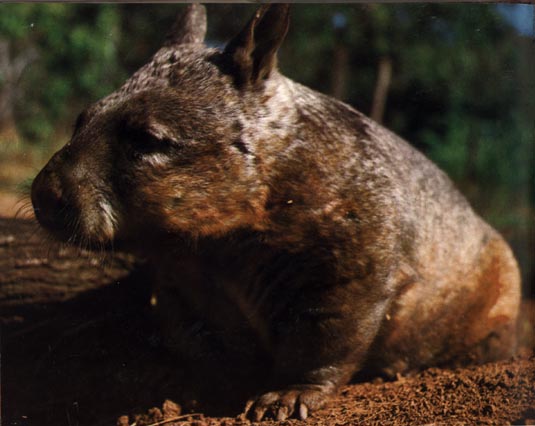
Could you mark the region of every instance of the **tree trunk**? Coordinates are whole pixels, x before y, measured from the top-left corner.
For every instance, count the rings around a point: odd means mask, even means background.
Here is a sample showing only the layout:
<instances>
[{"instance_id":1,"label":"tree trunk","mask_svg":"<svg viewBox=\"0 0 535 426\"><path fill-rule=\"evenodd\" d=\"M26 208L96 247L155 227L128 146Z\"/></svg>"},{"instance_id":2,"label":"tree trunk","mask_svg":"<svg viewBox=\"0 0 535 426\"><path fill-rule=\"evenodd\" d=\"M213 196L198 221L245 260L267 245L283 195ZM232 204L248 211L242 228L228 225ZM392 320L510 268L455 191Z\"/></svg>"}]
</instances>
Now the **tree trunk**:
<instances>
[{"instance_id":1,"label":"tree trunk","mask_svg":"<svg viewBox=\"0 0 535 426\"><path fill-rule=\"evenodd\" d=\"M35 220L10 219L0 218L0 322L4 350L8 344L40 345L53 335L104 319L108 317L147 306L151 291L144 267L131 256L123 253L107 256L82 250L52 241L47 241Z\"/></svg>"},{"instance_id":2,"label":"tree trunk","mask_svg":"<svg viewBox=\"0 0 535 426\"><path fill-rule=\"evenodd\" d=\"M348 48L339 43L334 47L331 80L331 95L337 99L344 100L346 95L347 83L348 67L349 55Z\"/></svg>"},{"instance_id":3,"label":"tree trunk","mask_svg":"<svg viewBox=\"0 0 535 426\"><path fill-rule=\"evenodd\" d=\"M115 424L114 413L150 397L155 389L140 385L162 361L155 355L149 340L153 334L149 305L150 293L149 280L143 265L128 255L119 253L102 261L101 255L50 242L44 242L36 223L28 220L0 218L0 309L2 400L2 424L46 425L71 424Z\"/></svg>"},{"instance_id":4,"label":"tree trunk","mask_svg":"<svg viewBox=\"0 0 535 426\"><path fill-rule=\"evenodd\" d=\"M27 66L37 59L38 55L36 49L30 48L20 53L12 60L10 50L10 43L6 40L0 39L0 136L4 139L10 139L17 138L14 111L15 104L19 97L20 93L18 86L19 80Z\"/></svg>"},{"instance_id":5,"label":"tree trunk","mask_svg":"<svg viewBox=\"0 0 535 426\"><path fill-rule=\"evenodd\" d=\"M378 75L373 100L371 112L371 118L380 123L383 121L384 114L389 87L391 82L392 68L391 58L384 56L379 60Z\"/></svg>"},{"instance_id":6,"label":"tree trunk","mask_svg":"<svg viewBox=\"0 0 535 426\"><path fill-rule=\"evenodd\" d=\"M53 242L44 243L44 237L35 222L28 220L6 219L0 218L0 323L7 325L27 325L46 311L48 317L64 303L78 298L83 294L93 290L103 289L111 284L117 285L127 280L135 265L134 258L124 254L118 254L112 258L99 260L95 253L87 252Z\"/></svg>"}]
</instances>

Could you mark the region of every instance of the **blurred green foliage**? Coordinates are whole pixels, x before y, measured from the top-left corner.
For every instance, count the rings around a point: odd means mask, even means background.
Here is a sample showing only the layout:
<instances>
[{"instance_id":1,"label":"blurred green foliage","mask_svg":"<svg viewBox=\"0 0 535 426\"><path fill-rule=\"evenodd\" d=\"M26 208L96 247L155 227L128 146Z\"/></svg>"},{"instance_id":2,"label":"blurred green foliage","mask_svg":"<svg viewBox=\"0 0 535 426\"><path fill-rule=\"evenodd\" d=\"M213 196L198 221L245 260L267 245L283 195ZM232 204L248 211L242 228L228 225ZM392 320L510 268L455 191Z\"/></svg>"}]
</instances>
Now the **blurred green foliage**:
<instances>
[{"instance_id":1,"label":"blurred green foliage","mask_svg":"<svg viewBox=\"0 0 535 426\"><path fill-rule=\"evenodd\" d=\"M533 283L533 265L535 206L534 112L535 88L533 73L535 66L535 43L512 28L491 4L430 4L355 4L293 5L291 29L279 55L281 69L289 77L323 92L333 93L333 75L337 70L345 75L343 99L365 113L370 114L380 58L388 58L392 66L392 77L388 90L384 120L385 125L400 134L432 158L453 178L483 216L500 229L511 242L522 265L526 289ZM68 137L70 123L82 107L112 91L156 50L183 5L155 4L28 4L0 4L0 40L9 40L12 56L29 48L37 49L40 58L28 67L18 82L21 90L15 106L18 131L26 141L41 145L50 143L56 135ZM257 6L249 4L209 4L208 9L209 27L207 44L220 46L240 29ZM336 52L342 49L347 55L344 63L336 65Z\"/></svg>"},{"instance_id":2,"label":"blurred green foliage","mask_svg":"<svg viewBox=\"0 0 535 426\"><path fill-rule=\"evenodd\" d=\"M39 58L28 67L20 81L22 97L15 107L18 128L21 134L26 140L42 143L50 137L58 124L64 125L66 117L71 117L74 109L82 107L89 99L96 99L113 90L126 76L125 70L121 69L117 49L118 40L122 35L120 31L121 18L115 6L103 4L98 7L80 4L73 7L66 4L54 3L45 5L35 3L0 5L0 38L9 41L12 56L29 48L37 49Z\"/></svg>"}]
</instances>

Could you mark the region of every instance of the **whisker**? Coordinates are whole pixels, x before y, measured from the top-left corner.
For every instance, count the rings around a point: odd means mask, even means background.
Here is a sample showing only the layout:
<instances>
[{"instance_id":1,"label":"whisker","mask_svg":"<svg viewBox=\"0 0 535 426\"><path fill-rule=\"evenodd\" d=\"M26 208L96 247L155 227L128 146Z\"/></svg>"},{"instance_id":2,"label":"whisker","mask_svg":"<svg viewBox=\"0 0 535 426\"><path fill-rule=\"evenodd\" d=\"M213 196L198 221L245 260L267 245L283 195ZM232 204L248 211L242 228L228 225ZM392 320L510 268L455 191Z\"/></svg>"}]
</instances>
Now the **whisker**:
<instances>
[{"instance_id":1,"label":"whisker","mask_svg":"<svg viewBox=\"0 0 535 426\"><path fill-rule=\"evenodd\" d=\"M114 243L113 239L110 244L110 249L109 264L111 264L111 262L115 256L116 255L115 250Z\"/></svg>"},{"instance_id":2,"label":"whisker","mask_svg":"<svg viewBox=\"0 0 535 426\"><path fill-rule=\"evenodd\" d=\"M31 200L27 194L21 194L18 198L13 207L17 209L14 216L15 218L19 218L21 216L33 216L33 206Z\"/></svg>"}]
</instances>

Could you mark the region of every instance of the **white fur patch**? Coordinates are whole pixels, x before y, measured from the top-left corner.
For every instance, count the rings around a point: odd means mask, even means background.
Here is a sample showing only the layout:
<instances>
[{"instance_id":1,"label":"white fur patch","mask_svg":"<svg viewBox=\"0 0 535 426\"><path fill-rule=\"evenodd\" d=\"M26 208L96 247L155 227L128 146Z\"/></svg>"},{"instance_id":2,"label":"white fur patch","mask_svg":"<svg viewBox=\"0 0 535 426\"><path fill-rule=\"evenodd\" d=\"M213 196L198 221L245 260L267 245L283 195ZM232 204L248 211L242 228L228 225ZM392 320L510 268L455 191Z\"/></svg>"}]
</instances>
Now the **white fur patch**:
<instances>
[{"instance_id":1,"label":"white fur patch","mask_svg":"<svg viewBox=\"0 0 535 426\"><path fill-rule=\"evenodd\" d=\"M149 164L154 167L163 167L168 165L170 160L168 156L164 154L160 153L155 153L151 154L145 155L143 157L143 161Z\"/></svg>"},{"instance_id":2,"label":"white fur patch","mask_svg":"<svg viewBox=\"0 0 535 426\"><path fill-rule=\"evenodd\" d=\"M104 199L100 199L98 204L102 213L101 218L101 230L108 240L112 240L115 234L118 222L117 213L108 200Z\"/></svg>"}]
</instances>

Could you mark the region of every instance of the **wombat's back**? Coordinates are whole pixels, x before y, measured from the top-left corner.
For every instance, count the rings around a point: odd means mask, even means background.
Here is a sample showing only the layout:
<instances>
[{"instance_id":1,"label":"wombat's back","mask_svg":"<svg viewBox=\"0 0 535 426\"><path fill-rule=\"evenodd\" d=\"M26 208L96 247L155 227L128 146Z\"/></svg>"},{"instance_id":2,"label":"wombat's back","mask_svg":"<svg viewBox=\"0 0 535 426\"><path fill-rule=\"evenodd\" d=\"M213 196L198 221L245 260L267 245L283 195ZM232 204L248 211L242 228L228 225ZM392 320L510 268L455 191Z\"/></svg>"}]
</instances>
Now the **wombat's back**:
<instances>
[{"instance_id":1,"label":"wombat's back","mask_svg":"<svg viewBox=\"0 0 535 426\"><path fill-rule=\"evenodd\" d=\"M301 111L300 119L315 130L307 138L313 141L313 148L306 155L318 155L317 162L330 168L321 191L330 194L329 204L335 205L338 195L346 209L356 212L357 220L353 223L355 239L372 240L380 245L372 249L380 259L395 259L396 269L391 272L397 294L377 339L378 350L369 352L372 358L381 352L382 365L388 365L394 371L474 356L481 360L503 357L515 351L515 326L520 296L520 279L517 265L510 249L499 234L476 214L446 174L421 153L404 140L347 105L297 85L297 104ZM347 221L339 220L339 226L346 226ZM367 247L358 247L359 251L367 251Z\"/></svg>"},{"instance_id":2,"label":"wombat's back","mask_svg":"<svg viewBox=\"0 0 535 426\"><path fill-rule=\"evenodd\" d=\"M520 297L520 280L518 267L509 247L498 233L477 215L446 174L410 144L354 109L338 101L286 80L297 114L296 135L306 141L306 145L293 141L285 151L285 156L298 159L279 174L296 180L290 166L309 177L309 181L299 182L301 194L311 193L310 200L304 195L299 201L312 213L304 218L299 214L289 226L287 234L303 235L298 231L303 222L324 221L318 229L330 239L339 238L336 230L341 229L350 237L340 246L339 265L344 265L348 274L368 258L381 270L376 270L396 294L368 357L390 373L453 361L484 360L502 358L514 353L516 321ZM274 186L280 189L285 183L280 180Z\"/></svg>"},{"instance_id":3,"label":"wombat's back","mask_svg":"<svg viewBox=\"0 0 535 426\"><path fill-rule=\"evenodd\" d=\"M509 246L497 232L476 214L445 173L405 141L378 125L372 124L376 141L392 160L391 169L396 184L391 194L401 207L398 211L404 234L400 235L402 256L401 275L408 278L397 289L398 293L387 315L370 356L371 361L390 374L421 367L456 362L481 362L505 358L514 354L516 347L516 324L520 300L520 275L517 263Z\"/></svg>"}]
</instances>

